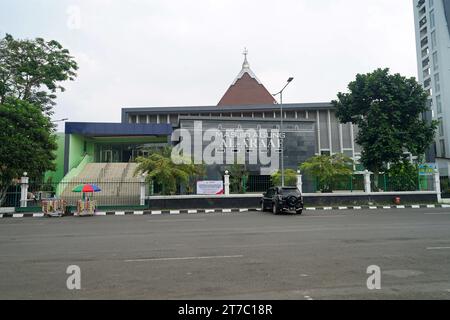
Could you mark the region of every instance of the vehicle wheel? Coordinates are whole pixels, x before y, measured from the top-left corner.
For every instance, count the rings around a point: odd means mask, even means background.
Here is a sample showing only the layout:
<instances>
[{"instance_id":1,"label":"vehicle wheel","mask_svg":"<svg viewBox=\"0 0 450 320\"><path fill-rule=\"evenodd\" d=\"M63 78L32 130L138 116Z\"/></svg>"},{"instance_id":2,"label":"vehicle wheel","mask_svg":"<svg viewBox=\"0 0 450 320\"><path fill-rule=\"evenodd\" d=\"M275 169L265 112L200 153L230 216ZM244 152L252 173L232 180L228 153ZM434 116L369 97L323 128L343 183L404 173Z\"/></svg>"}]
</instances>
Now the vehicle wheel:
<instances>
[{"instance_id":1,"label":"vehicle wheel","mask_svg":"<svg viewBox=\"0 0 450 320\"><path fill-rule=\"evenodd\" d=\"M278 215L280 212L276 203L274 203L273 206L272 210L273 214Z\"/></svg>"}]
</instances>

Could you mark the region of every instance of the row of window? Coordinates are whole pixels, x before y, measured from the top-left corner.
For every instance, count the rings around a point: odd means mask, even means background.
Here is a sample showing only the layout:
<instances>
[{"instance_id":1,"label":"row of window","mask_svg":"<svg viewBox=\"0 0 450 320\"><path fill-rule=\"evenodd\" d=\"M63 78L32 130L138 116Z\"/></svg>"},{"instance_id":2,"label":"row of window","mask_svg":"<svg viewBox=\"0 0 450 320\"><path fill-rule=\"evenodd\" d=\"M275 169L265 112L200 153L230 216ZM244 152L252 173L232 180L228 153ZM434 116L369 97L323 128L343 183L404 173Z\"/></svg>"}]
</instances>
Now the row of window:
<instances>
[{"instance_id":1,"label":"row of window","mask_svg":"<svg viewBox=\"0 0 450 320\"><path fill-rule=\"evenodd\" d=\"M170 123L174 125L177 125L180 117L187 116L198 116L215 117L236 118L240 118L275 119L280 118L280 112L275 111L271 112L265 112L243 113L220 113L216 114L212 113L206 114L179 114L169 115L165 114L159 115L129 115L129 123ZM309 115L307 111L288 111L284 113L284 119L308 119Z\"/></svg>"}]
</instances>

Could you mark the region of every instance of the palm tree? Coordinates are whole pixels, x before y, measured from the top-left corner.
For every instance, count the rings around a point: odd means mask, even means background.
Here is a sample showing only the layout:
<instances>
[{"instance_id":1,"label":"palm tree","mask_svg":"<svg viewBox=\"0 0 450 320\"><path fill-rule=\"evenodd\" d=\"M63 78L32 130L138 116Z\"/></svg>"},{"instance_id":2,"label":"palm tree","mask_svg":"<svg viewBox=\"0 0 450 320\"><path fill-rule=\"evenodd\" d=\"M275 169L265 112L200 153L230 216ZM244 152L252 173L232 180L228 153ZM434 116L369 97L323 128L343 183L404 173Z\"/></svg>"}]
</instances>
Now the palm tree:
<instances>
[{"instance_id":1,"label":"palm tree","mask_svg":"<svg viewBox=\"0 0 450 320\"><path fill-rule=\"evenodd\" d=\"M138 164L134 174L142 173L146 174L146 181L151 183L152 182L161 185L162 189L162 194L167 195L176 193L177 189L177 185L187 185L188 193L192 193L194 190L194 185L197 180L204 177L206 171L204 165L186 164L174 164L171 158L171 152L172 148L168 147L160 149L151 149L148 157L138 157L136 160Z\"/></svg>"}]
</instances>

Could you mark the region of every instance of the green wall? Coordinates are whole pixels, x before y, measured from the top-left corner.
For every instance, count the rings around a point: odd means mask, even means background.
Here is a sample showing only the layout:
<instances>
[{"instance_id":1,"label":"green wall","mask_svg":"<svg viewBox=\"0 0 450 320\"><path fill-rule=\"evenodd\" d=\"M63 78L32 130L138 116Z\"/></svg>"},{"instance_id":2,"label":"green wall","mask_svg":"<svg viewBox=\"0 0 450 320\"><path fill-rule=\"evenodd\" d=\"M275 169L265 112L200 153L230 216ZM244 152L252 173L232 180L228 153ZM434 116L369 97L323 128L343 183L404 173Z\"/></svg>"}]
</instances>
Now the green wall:
<instances>
[{"instance_id":1,"label":"green wall","mask_svg":"<svg viewBox=\"0 0 450 320\"><path fill-rule=\"evenodd\" d=\"M58 182L62 180L64 176L64 158L65 138L65 134L63 133L57 133L57 146L58 148L56 152L56 159L55 161L56 167L55 171L48 171L46 172L44 178L47 182L50 178L53 183Z\"/></svg>"},{"instance_id":2,"label":"green wall","mask_svg":"<svg viewBox=\"0 0 450 320\"><path fill-rule=\"evenodd\" d=\"M94 144L90 141L84 137L79 135L69 135L69 152L68 167L68 171L69 171L78 166L83 159L86 153L93 157L94 157ZM85 153L84 146L86 141L86 151Z\"/></svg>"}]
</instances>

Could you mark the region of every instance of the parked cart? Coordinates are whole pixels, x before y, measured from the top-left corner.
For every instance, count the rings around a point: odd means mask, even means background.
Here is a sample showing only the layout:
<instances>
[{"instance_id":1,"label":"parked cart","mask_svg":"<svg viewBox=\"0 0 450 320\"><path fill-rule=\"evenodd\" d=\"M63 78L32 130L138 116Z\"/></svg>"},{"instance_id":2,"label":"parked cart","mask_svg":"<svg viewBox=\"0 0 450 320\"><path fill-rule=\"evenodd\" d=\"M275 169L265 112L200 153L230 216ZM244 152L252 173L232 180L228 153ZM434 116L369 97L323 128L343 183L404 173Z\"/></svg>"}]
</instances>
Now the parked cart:
<instances>
[{"instance_id":1,"label":"parked cart","mask_svg":"<svg viewBox=\"0 0 450 320\"><path fill-rule=\"evenodd\" d=\"M83 193L83 198L77 202L77 209L76 216L91 216L95 215L97 204L96 206L96 201L91 199L90 195L92 195L97 192L99 192L102 190L98 186L91 184L83 184L85 185L80 185L76 187L71 191Z\"/></svg>"},{"instance_id":2,"label":"parked cart","mask_svg":"<svg viewBox=\"0 0 450 320\"><path fill-rule=\"evenodd\" d=\"M45 216L52 217L59 217L63 216L66 210L66 203L64 200L55 198L53 199L43 199L41 203L42 203L42 212L43 212Z\"/></svg>"}]
</instances>

